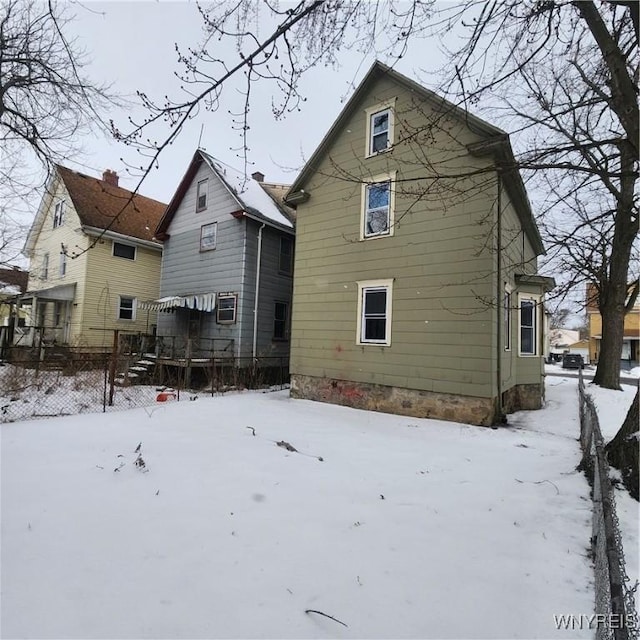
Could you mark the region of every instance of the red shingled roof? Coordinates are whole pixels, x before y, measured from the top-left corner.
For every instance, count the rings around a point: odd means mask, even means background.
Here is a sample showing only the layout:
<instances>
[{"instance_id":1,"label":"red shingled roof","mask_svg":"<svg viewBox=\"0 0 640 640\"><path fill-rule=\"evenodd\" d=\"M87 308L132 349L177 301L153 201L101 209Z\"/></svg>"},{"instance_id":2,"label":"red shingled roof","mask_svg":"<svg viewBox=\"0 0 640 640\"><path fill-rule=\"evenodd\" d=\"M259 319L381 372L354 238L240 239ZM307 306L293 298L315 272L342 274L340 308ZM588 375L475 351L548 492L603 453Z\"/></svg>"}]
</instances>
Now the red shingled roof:
<instances>
[{"instance_id":1,"label":"red shingled roof","mask_svg":"<svg viewBox=\"0 0 640 640\"><path fill-rule=\"evenodd\" d=\"M131 191L108 183L101 179L94 178L58 165L57 170L69 194L82 225L109 230L117 233L142 239L152 241L155 230L166 209L166 204L138 194L132 195Z\"/></svg>"},{"instance_id":2,"label":"red shingled roof","mask_svg":"<svg viewBox=\"0 0 640 640\"><path fill-rule=\"evenodd\" d=\"M11 268L0 268L0 288L2 284L13 286L17 287L23 294L27 289L29 273L28 271L24 271L16 267Z\"/></svg>"}]
</instances>

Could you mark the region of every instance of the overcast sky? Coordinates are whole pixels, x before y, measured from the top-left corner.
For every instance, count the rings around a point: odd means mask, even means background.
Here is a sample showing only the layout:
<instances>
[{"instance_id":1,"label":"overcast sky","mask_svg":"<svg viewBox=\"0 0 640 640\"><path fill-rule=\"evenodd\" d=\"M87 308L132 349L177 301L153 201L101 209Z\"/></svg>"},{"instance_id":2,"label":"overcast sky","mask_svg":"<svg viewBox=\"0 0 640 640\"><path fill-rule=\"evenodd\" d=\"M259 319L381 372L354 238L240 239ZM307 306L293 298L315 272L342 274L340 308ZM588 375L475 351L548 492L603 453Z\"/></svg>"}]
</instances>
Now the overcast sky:
<instances>
[{"instance_id":1,"label":"overcast sky","mask_svg":"<svg viewBox=\"0 0 640 640\"><path fill-rule=\"evenodd\" d=\"M110 83L117 93L135 97L135 91L143 91L151 97L177 95L178 83L173 73L179 69L175 47L176 43L183 49L197 45L202 39L202 20L193 2L91 2L74 6L75 19L69 26L91 59L86 73L97 82ZM254 165L249 172L259 170L271 181L290 183L330 127L343 105L377 56L345 51L341 56L339 69L319 67L310 70L302 79L301 90L306 99L301 112L292 113L277 122L272 115L272 100L277 97L276 87L265 82L254 87L250 116L249 159ZM202 112L184 128L175 144L162 153L158 169L144 182L140 192L168 203L201 137L201 146L214 156L238 168L242 168L241 152L242 140L228 112L242 110L242 98L231 84L225 88L220 109L214 113ZM84 154L67 163L72 168L97 176L107 167L119 172L122 187L135 188L137 180L127 175L125 162L138 166L146 162L137 152L108 140L88 137L83 141ZM410 49L396 69L435 88L437 77L429 75L443 62L436 47L427 40L413 41ZM271 24L265 12L257 17L254 28L260 36L270 33ZM117 124L125 125L129 110L111 114ZM222 52L227 59L239 59L232 46Z\"/></svg>"}]
</instances>

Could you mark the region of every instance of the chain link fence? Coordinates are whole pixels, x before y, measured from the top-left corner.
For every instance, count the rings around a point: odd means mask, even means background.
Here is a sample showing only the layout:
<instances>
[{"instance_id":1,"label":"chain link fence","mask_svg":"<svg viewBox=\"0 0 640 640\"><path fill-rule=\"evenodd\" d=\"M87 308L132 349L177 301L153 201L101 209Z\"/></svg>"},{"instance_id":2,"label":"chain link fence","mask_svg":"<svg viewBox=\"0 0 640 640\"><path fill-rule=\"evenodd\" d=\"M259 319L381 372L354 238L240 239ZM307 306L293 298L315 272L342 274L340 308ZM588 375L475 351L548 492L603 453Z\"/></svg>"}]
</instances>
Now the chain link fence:
<instances>
[{"instance_id":1,"label":"chain link fence","mask_svg":"<svg viewBox=\"0 0 640 640\"><path fill-rule=\"evenodd\" d=\"M83 347L42 346L32 349L13 349L7 355L7 360L0 363L0 422L13 422L21 420L96 412L104 412L151 406L158 401L179 400L182 393L215 395L232 390L265 388L282 389L289 383L289 361L286 357L235 358L231 356L215 357L174 357L159 356L152 343L115 335L113 349L108 351Z\"/></svg>"},{"instance_id":2,"label":"chain link fence","mask_svg":"<svg viewBox=\"0 0 640 640\"><path fill-rule=\"evenodd\" d=\"M595 608L597 627L596 640L636 640L640 637L635 604L635 593L639 584L631 585L626 570L621 532L616 511L614 490L610 481L609 467L606 457L603 438L601 434L596 409L590 396L585 392L584 381L580 370L579 382L580 440L583 454L581 464L592 486L593 509L592 550L594 558L596 599Z\"/></svg>"}]
</instances>

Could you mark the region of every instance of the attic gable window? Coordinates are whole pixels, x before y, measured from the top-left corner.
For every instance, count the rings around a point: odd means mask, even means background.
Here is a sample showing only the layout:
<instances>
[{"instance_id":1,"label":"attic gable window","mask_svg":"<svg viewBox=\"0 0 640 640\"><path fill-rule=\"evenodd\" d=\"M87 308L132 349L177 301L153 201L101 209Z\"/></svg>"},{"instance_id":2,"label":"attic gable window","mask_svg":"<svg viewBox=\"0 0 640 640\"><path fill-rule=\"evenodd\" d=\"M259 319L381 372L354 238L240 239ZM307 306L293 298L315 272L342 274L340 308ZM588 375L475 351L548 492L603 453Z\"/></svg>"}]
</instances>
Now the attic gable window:
<instances>
[{"instance_id":1,"label":"attic gable window","mask_svg":"<svg viewBox=\"0 0 640 640\"><path fill-rule=\"evenodd\" d=\"M366 157L370 157L391 149L393 145L394 129L394 113L393 108L395 104L395 99L384 103L376 105L366 110L367 123L366 132L367 138Z\"/></svg>"},{"instance_id":2,"label":"attic gable window","mask_svg":"<svg viewBox=\"0 0 640 640\"><path fill-rule=\"evenodd\" d=\"M208 183L208 179L197 182L196 207L196 212L204 211L207 207Z\"/></svg>"},{"instance_id":3,"label":"attic gable window","mask_svg":"<svg viewBox=\"0 0 640 640\"><path fill-rule=\"evenodd\" d=\"M43 280L47 280L48 278L49 262L49 253L47 253L43 255L41 270L40 278Z\"/></svg>"},{"instance_id":4,"label":"attic gable window","mask_svg":"<svg viewBox=\"0 0 640 640\"><path fill-rule=\"evenodd\" d=\"M395 179L395 175L376 178L370 183L364 184L362 198L363 199L361 233L361 239L393 235L394 201L392 183Z\"/></svg>"},{"instance_id":5,"label":"attic gable window","mask_svg":"<svg viewBox=\"0 0 640 640\"><path fill-rule=\"evenodd\" d=\"M65 207L65 202L66 201L62 200L56 203L54 211L53 226L54 229L58 227L63 225L64 221Z\"/></svg>"},{"instance_id":6,"label":"attic gable window","mask_svg":"<svg viewBox=\"0 0 640 640\"><path fill-rule=\"evenodd\" d=\"M130 260L136 260L136 248L134 245L130 245L114 241L113 244L113 256L123 258Z\"/></svg>"}]
</instances>

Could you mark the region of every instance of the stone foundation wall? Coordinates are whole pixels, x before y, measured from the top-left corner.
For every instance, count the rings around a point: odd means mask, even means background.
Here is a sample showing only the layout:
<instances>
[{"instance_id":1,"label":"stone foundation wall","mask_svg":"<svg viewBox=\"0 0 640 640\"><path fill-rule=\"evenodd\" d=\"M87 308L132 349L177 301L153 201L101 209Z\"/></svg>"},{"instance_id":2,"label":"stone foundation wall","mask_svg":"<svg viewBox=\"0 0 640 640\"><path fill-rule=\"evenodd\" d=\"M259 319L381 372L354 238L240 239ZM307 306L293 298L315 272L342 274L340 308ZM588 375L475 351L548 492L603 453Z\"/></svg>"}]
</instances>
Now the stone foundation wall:
<instances>
[{"instance_id":1,"label":"stone foundation wall","mask_svg":"<svg viewBox=\"0 0 640 640\"><path fill-rule=\"evenodd\" d=\"M503 393L503 409L505 413L511 413L522 410L532 410L541 409L544 397L544 383L539 384L527 384L517 385L508 390Z\"/></svg>"},{"instance_id":2,"label":"stone foundation wall","mask_svg":"<svg viewBox=\"0 0 640 640\"><path fill-rule=\"evenodd\" d=\"M463 396L349 381L291 374L291 397L326 402L362 409L378 411L423 418L434 418L484 426L493 425L495 417L495 399Z\"/></svg>"}]
</instances>

